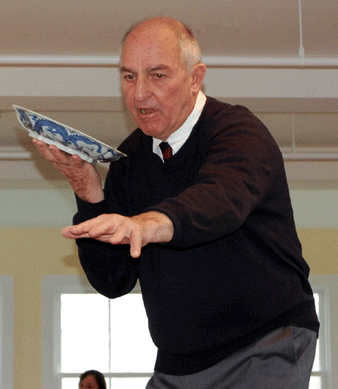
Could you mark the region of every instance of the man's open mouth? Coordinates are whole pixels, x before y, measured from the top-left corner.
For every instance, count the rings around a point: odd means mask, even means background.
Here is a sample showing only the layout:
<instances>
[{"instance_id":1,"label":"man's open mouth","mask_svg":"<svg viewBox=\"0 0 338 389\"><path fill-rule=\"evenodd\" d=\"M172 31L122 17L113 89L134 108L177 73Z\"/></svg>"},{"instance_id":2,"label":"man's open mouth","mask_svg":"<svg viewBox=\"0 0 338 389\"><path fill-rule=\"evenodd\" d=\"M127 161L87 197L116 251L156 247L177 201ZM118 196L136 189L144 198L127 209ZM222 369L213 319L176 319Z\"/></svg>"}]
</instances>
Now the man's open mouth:
<instances>
[{"instance_id":1,"label":"man's open mouth","mask_svg":"<svg viewBox=\"0 0 338 389\"><path fill-rule=\"evenodd\" d=\"M157 111L157 109L149 108L143 109L141 108L140 110L141 114L149 114L153 113Z\"/></svg>"}]
</instances>

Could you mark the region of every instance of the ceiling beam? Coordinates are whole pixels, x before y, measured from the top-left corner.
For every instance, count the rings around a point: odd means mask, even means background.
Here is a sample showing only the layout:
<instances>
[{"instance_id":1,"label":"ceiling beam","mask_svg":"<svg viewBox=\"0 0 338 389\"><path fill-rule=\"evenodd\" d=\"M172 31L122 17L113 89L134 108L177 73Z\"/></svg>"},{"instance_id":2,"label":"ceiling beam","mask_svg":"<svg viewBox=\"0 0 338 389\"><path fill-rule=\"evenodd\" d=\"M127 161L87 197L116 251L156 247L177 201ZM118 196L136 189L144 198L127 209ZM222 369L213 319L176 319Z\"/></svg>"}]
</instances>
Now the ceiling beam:
<instances>
[{"instance_id":1,"label":"ceiling beam","mask_svg":"<svg viewBox=\"0 0 338 389\"><path fill-rule=\"evenodd\" d=\"M338 98L338 69L291 69L229 68L208 68L204 81L204 90L206 94L219 98ZM118 68L99 67L12 67L0 67L0 97L17 97L22 96L43 97L121 97L120 77Z\"/></svg>"},{"instance_id":2,"label":"ceiling beam","mask_svg":"<svg viewBox=\"0 0 338 389\"><path fill-rule=\"evenodd\" d=\"M334 56L306 56L301 52L299 56L207 56L203 56L203 62L209 67L272 67L313 68L311 67L338 68L338 57ZM86 67L90 66L107 67L118 67L120 63L120 55L96 55L92 56L86 55L79 55L75 56L67 55L0 55L0 66L75 66Z\"/></svg>"}]
</instances>

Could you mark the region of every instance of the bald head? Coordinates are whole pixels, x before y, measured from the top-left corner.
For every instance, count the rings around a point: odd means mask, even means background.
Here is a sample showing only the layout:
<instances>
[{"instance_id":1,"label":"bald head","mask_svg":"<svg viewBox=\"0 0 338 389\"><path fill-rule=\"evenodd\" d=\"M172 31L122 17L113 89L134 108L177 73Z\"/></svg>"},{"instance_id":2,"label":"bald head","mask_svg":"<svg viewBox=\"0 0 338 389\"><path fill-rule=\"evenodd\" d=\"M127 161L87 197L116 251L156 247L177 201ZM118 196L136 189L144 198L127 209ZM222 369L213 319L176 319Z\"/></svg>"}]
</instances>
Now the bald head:
<instances>
[{"instance_id":1,"label":"bald head","mask_svg":"<svg viewBox=\"0 0 338 389\"><path fill-rule=\"evenodd\" d=\"M122 51L120 68L121 74L121 85L127 107L137 125L145 134L161 140L166 140L174 132L182 126L194 108L197 96L202 85L205 72L205 65L198 60L192 60L194 51L199 51L197 43L196 46L198 50L194 50L193 38L183 25L175 20L166 18L157 18L144 21L133 27L125 37Z\"/></svg>"},{"instance_id":2,"label":"bald head","mask_svg":"<svg viewBox=\"0 0 338 389\"><path fill-rule=\"evenodd\" d=\"M128 38L147 31L156 31L158 35L164 34L170 31L175 38L178 52L182 62L189 73L196 64L202 63L202 58L199 46L191 31L188 27L177 20L172 18L162 17L158 17L156 18L148 19L140 22L132 26L125 35L122 42L123 46Z\"/></svg>"}]
</instances>

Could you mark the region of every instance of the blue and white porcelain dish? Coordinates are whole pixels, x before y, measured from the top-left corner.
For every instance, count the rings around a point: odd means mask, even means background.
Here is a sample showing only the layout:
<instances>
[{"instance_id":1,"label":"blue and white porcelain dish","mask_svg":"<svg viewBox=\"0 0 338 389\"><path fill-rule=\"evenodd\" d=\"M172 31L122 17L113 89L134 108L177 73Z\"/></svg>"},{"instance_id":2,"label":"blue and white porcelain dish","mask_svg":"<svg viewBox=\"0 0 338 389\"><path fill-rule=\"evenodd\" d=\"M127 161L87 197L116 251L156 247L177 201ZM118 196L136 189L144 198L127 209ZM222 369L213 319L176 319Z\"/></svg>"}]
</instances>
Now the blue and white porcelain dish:
<instances>
[{"instance_id":1,"label":"blue and white porcelain dish","mask_svg":"<svg viewBox=\"0 0 338 389\"><path fill-rule=\"evenodd\" d=\"M75 154L79 156L84 160L95 165L97 161L104 162L113 162L127 155L79 131L33 111L14 105L13 105L18 119L24 128L29 132L29 136L36 138L48 144L57 146L60 149L70 154Z\"/></svg>"}]
</instances>

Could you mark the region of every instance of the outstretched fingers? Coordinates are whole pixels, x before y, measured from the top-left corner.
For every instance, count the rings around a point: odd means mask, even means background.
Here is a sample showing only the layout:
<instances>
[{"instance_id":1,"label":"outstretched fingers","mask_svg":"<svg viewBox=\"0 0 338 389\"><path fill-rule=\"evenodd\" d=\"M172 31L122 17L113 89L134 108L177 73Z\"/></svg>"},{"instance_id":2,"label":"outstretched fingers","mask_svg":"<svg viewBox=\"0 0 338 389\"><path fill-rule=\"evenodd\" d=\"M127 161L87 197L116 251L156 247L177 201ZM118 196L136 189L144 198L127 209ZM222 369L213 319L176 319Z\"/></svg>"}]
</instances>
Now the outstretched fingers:
<instances>
[{"instance_id":1,"label":"outstretched fingers","mask_svg":"<svg viewBox=\"0 0 338 389\"><path fill-rule=\"evenodd\" d=\"M142 246L146 244L144 235L145 231L141 224L134 221L130 218L115 214L104 214L74 226L65 227L62 231L62 233L65 238L72 239L91 238L105 242L108 242L113 245L124 244L130 244L130 255L135 258L140 257Z\"/></svg>"},{"instance_id":2,"label":"outstretched fingers","mask_svg":"<svg viewBox=\"0 0 338 389\"><path fill-rule=\"evenodd\" d=\"M62 234L65 238L70 239L90 238L88 231L82 226L82 222L81 224L73 226L69 226L62 229Z\"/></svg>"}]
</instances>

